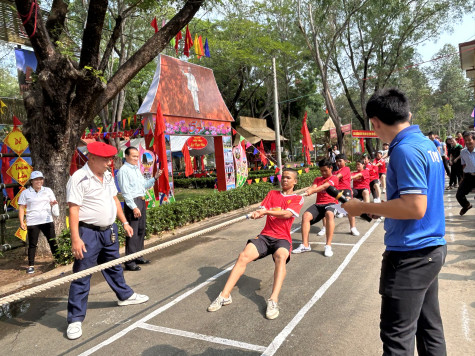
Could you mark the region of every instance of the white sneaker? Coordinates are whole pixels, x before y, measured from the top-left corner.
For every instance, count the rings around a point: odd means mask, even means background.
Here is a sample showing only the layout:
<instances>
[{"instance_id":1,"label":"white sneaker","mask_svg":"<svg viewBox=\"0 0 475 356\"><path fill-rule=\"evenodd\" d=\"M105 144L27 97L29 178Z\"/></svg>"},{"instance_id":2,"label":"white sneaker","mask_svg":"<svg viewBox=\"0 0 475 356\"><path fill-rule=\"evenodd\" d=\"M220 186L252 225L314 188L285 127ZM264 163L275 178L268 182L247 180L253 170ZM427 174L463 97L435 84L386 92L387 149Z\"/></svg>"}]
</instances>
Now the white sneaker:
<instances>
[{"instance_id":1,"label":"white sneaker","mask_svg":"<svg viewBox=\"0 0 475 356\"><path fill-rule=\"evenodd\" d=\"M324 236L326 233L326 228L324 227L316 234L319 236Z\"/></svg>"},{"instance_id":2,"label":"white sneaker","mask_svg":"<svg viewBox=\"0 0 475 356\"><path fill-rule=\"evenodd\" d=\"M67 330L67 338L71 340L73 340L77 339L82 336L82 322L78 321L79 322L74 322L69 324Z\"/></svg>"},{"instance_id":3,"label":"white sneaker","mask_svg":"<svg viewBox=\"0 0 475 356\"><path fill-rule=\"evenodd\" d=\"M350 233L354 236L359 236L360 234L358 230L357 231L356 227L354 227L350 229Z\"/></svg>"},{"instance_id":4,"label":"white sneaker","mask_svg":"<svg viewBox=\"0 0 475 356\"><path fill-rule=\"evenodd\" d=\"M309 245L308 247L303 244L300 244L297 248L292 250L292 253L297 254L299 254L305 252L311 251L311 247Z\"/></svg>"},{"instance_id":5,"label":"white sneaker","mask_svg":"<svg viewBox=\"0 0 475 356\"><path fill-rule=\"evenodd\" d=\"M327 245L325 245L324 252L324 256L327 257L331 257L333 256L333 252L331 246Z\"/></svg>"},{"instance_id":6,"label":"white sneaker","mask_svg":"<svg viewBox=\"0 0 475 356\"><path fill-rule=\"evenodd\" d=\"M118 301L118 305L121 306L131 305L144 303L149 300L149 297L148 296L135 293L132 296L127 299L122 301Z\"/></svg>"},{"instance_id":7,"label":"white sneaker","mask_svg":"<svg viewBox=\"0 0 475 356\"><path fill-rule=\"evenodd\" d=\"M342 218L345 216L341 213L337 212L335 216L337 218Z\"/></svg>"},{"instance_id":8,"label":"white sneaker","mask_svg":"<svg viewBox=\"0 0 475 356\"><path fill-rule=\"evenodd\" d=\"M375 203L381 203L381 202L380 198L374 198L373 201Z\"/></svg>"},{"instance_id":9,"label":"white sneaker","mask_svg":"<svg viewBox=\"0 0 475 356\"><path fill-rule=\"evenodd\" d=\"M386 192L386 190L382 190L382 193L385 194Z\"/></svg>"},{"instance_id":10,"label":"white sneaker","mask_svg":"<svg viewBox=\"0 0 475 356\"><path fill-rule=\"evenodd\" d=\"M230 298L226 298L222 297L221 292L218 297L213 301L207 309L210 312L214 312L218 310L223 306L228 305L232 303L232 298L230 294L229 297Z\"/></svg>"},{"instance_id":11,"label":"white sneaker","mask_svg":"<svg viewBox=\"0 0 475 356\"><path fill-rule=\"evenodd\" d=\"M266 318L272 320L278 317L279 313L279 310L277 302L273 301L272 299L268 299L267 301Z\"/></svg>"}]
</instances>

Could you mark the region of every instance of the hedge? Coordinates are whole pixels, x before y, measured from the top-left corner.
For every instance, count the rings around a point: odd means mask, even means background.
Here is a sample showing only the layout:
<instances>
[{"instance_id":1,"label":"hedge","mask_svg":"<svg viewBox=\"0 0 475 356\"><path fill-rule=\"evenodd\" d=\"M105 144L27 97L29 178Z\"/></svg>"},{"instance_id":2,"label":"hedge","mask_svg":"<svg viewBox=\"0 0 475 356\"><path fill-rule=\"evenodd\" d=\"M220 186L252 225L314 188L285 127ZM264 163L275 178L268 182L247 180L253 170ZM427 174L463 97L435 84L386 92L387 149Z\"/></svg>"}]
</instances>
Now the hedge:
<instances>
[{"instance_id":1,"label":"hedge","mask_svg":"<svg viewBox=\"0 0 475 356\"><path fill-rule=\"evenodd\" d=\"M273 184L269 182L263 182L255 183L238 188L222 192L211 192L207 195L186 199L154 208L148 209L146 225L147 239L152 234L168 231L180 227L211 217L258 203L263 200L269 191L278 188L276 179ZM66 264L71 263L74 259L71 252L70 230L65 230L58 237L58 251L56 255L56 264ZM310 186L315 178L320 173L316 170L313 170L308 173L302 173L298 178L298 183L295 188L295 190L301 189ZM122 246L125 242L125 232L121 224L117 221L119 229L119 241Z\"/></svg>"}]
</instances>

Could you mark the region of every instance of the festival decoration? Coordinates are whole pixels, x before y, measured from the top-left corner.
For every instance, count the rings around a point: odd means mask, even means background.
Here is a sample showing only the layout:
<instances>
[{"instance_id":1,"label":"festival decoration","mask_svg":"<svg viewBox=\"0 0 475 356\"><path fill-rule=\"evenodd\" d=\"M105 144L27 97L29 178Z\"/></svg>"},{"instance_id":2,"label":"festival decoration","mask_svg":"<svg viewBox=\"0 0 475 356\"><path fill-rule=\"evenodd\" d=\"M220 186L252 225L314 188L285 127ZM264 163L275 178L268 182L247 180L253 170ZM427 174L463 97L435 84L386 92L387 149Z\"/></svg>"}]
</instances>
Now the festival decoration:
<instances>
[{"instance_id":1,"label":"festival decoration","mask_svg":"<svg viewBox=\"0 0 475 356\"><path fill-rule=\"evenodd\" d=\"M29 179L30 175L33 170L33 169L23 158L19 157L15 160L15 161L8 169L6 173L15 180L21 185L24 186Z\"/></svg>"},{"instance_id":2,"label":"festival decoration","mask_svg":"<svg viewBox=\"0 0 475 356\"><path fill-rule=\"evenodd\" d=\"M208 142L206 138L201 136L192 136L186 141L186 145L191 149L198 150L204 149L207 146Z\"/></svg>"},{"instance_id":3,"label":"festival decoration","mask_svg":"<svg viewBox=\"0 0 475 356\"><path fill-rule=\"evenodd\" d=\"M24 242L26 242L27 230L24 230L20 228L18 228L14 235L14 236L18 238Z\"/></svg>"},{"instance_id":4,"label":"festival decoration","mask_svg":"<svg viewBox=\"0 0 475 356\"><path fill-rule=\"evenodd\" d=\"M313 145L307 125L307 113L306 111L303 119L301 131L302 135L302 152L307 162L307 164L309 164L311 160L310 155L310 151L313 151Z\"/></svg>"},{"instance_id":5,"label":"festival decoration","mask_svg":"<svg viewBox=\"0 0 475 356\"><path fill-rule=\"evenodd\" d=\"M22 187L21 188L14 198L10 201L10 205L13 207L17 210L18 210L18 201L21 194L25 189L26 188Z\"/></svg>"},{"instance_id":6,"label":"festival decoration","mask_svg":"<svg viewBox=\"0 0 475 356\"><path fill-rule=\"evenodd\" d=\"M21 130L17 127L15 126L11 132L5 137L4 142L7 146L11 148L16 154L20 156L26 149L29 145Z\"/></svg>"}]
</instances>

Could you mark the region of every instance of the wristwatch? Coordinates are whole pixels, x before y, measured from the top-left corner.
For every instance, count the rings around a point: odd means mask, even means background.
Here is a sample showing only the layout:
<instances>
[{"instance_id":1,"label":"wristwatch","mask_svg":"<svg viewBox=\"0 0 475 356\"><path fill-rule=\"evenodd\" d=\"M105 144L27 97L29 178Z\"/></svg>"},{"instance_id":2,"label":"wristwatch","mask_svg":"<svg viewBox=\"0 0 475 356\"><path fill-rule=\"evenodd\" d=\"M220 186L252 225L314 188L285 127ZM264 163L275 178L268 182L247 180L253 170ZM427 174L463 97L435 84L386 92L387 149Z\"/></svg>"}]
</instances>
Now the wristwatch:
<instances>
[{"instance_id":1,"label":"wristwatch","mask_svg":"<svg viewBox=\"0 0 475 356\"><path fill-rule=\"evenodd\" d=\"M124 226L130 224L128 223L130 222L126 221L121 224Z\"/></svg>"}]
</instances>

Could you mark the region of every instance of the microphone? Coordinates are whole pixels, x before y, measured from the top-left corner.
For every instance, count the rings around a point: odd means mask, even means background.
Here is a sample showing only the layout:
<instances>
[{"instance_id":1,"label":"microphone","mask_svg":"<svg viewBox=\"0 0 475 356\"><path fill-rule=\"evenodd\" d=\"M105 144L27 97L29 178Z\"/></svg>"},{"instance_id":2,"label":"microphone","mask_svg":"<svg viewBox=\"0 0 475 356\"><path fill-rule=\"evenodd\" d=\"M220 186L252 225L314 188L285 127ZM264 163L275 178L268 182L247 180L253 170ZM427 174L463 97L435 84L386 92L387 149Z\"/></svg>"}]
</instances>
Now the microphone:
<instances>
[{"instance_id":1,"label":"microphone","mask_svg":"<svg viewBox=\"0 0 475 356\"><path fill-rule=\"evenodd\" d=\"M348 201L348 199L344 196L343 195L343 191L340 191L333 186L329 186L326 190L327 193L331 196L338 200L341 203L347 203ZM360 217L368 222L371 222L372 220L373 219L366 214L364 213L360 215Z\"/></svg>"}]
</instances>

